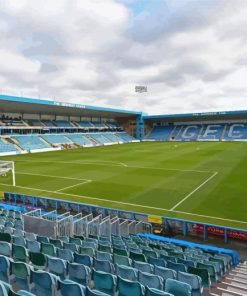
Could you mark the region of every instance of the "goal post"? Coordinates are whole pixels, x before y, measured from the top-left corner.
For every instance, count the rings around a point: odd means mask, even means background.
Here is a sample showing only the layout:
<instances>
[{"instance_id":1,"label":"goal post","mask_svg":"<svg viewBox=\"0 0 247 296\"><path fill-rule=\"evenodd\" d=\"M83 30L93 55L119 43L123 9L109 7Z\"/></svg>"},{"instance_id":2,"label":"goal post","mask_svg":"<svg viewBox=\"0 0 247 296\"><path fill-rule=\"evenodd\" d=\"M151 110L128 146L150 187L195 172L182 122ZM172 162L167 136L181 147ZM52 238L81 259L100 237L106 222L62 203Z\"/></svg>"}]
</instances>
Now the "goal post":
<instances>
[{"instance_id":1,"label":"goal post","mask_svg":"<svg viewBox=\"0 0 247 296\"><path fill-rule=\"evenodd\" d=\"M15 163L12 161L0 161L0 183L3 185L9 185L16 186L15 169Z\"/></svg>"}]
</instances>

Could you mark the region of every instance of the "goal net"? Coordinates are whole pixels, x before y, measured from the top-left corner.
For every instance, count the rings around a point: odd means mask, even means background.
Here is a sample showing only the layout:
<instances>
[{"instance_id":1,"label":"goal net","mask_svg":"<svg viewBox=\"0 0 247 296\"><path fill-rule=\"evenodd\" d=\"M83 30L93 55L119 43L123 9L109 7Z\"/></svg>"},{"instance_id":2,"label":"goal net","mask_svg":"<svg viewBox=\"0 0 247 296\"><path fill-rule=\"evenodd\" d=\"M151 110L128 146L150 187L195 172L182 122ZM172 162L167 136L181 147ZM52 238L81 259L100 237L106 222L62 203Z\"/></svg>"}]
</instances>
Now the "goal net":
<instances>
[{"instance_id":1,"label":"goal net","mask_svg":"<svg viewBox=\"0 0 247 296\"><path fill-rule=\"evenodd\" d=\"M0 161L0 183L3 185L9 185L16 186L15 173L15 169L14 162L12 161Z\"/></svg>"}]
</instances>

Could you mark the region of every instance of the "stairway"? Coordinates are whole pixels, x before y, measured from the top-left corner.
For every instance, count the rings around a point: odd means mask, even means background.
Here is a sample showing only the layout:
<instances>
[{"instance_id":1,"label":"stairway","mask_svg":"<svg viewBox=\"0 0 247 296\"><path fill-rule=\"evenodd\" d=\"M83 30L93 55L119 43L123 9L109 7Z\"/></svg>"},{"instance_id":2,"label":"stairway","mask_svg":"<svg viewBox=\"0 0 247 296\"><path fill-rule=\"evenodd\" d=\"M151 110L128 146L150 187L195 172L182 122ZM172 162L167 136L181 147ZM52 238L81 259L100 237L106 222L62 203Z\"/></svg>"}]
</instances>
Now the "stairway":
<instances>
[{"instance_id":1,"label":"stairway","mask_svg":"<svg viewBox=\"0 0 247 296\"><path fill-rule=\"evenodd\" d=\"M239 265L231 269L221 281L221 282L217 284L215 288L214 288L210 291L209 295L228 296L243 296L247 295L247 262L243 263L239 263ZM207 295L209 294L205 294L205 296Z\"/></svg>"}]
</instances>

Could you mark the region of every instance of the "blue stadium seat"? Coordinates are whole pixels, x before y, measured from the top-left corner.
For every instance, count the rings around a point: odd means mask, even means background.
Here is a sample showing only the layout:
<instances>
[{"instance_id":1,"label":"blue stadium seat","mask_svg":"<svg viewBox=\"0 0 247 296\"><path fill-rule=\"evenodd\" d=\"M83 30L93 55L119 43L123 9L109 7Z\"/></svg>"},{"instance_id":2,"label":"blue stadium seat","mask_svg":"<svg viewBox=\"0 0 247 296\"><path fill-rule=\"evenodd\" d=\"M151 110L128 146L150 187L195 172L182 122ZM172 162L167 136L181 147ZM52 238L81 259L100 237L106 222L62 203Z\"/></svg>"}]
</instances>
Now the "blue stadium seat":
<instances>
[{"instance_id":1,"label":"blue stadium seat","mask_svg":"<svg viewBox=\"0 0 247 296\"><path fill-rule=\"evenodd\" d=\"M109 273L104 272L100 271L93 270L93 275L94 287L98 290L102 292L106 293L113 296L115 295L117 282L117 277Z\"/></svg>"},{"instance_id":2,"label":"blue stadium seat","mask_svg":"<svg viewBox=\"0 0 247 296\"><path fill-rule=\"evenodd\" d=\"M74 255L74 262L77 263L85 265L89 267L92 267L93 263L93 258L87 255L79 254L75 252Z\"/></svg>"},{"instance_id":3,"label":"blue stadium seat","mask_svg":"<svg viewBox=\"0 0 247 296\"><path fill-rule=\"evenodd\" d=\"M59 281L59 288L61 296L72 296L70 295L77 296L85 296L85 292L84 294L86 288L83 286L77 283L67 279L63 281Z\"/></svg>"},{"instance_id":4,"label":"blue stadium seat","mask_svg":"<svg viewBox=\"0 0 247 296\"><path fill-rule=\"evenodd\" d=\"M134 269L134 268L121 265L116 265L116 275L124 279L126 279L132 281L137 281L138 279L138 270Z\"/></svg>"},{"instance_id":5,"label":"blue stadium seat","mask_svg":"<svg viewBox=\"0 0 247 296\"><path fill-rule=\"evenodd\" d=\"M33 287L31 291L36 295L39 296L52 296L56 294L57 286L56 288L57 282L57 277L54 275L45 271L38 270L38 271L31 270L31 282L33 285Z\"/></svg>"},{"instance_id":6,"label":"blue stadium seat","mask_svg":"<svg viewBox=\"0 0 247 296\"><path fill-rule=\"evenodd\" d=\"M27 249L31 252L35 253L39 253L41 248L40 245L41 244L37 241L33 240L28 240L27 238L26 243Z\"/></svg>"},{"instance_id":7,"label":"blue stadium seat","mask_svg":"<svg viewBox=\"0 0 247 296\"><path fill-rule=\"evenodd\" d=\"M10 262L8 258L4 256L0 255L0 280L5 282L7 283L9 282L10 270Z\"/></svg>"},{"instance_id":8,"label":"blue stadium seat","mask_svg":"<svg viewBox=\"0 0 247 296\"><path fill-rule=\"evenodd\" d=\"M49 272L50 272L60 277L61 281L62 280L66 277L66 272L67 268L66 265L66 261L61 259L57 258L48 257L47 263Z\"/></svg>"},{"instance_id":9,"label":"blue stadium seat","mask_svg":"<svg viewBox=\"0 0 247 296\"><path fill-rule=\"evenodd\" d=\"M11 279L11 284L14 284L17 290L25 290L29 291L30 287L30 266L27 264L23 262L12 262L11 265L11 270L12 276L14 276L12 280Z\"/></svg>"},{"instance_id":10,"label":"blue stadium seat","mask_svg":"<svg viewBox=\"0 0 247 296\"><path fill-rule=\"evenodd\" d=\"M0 282L0 296L8 296L8 292L4 284Z\"/></svg>"},{"instance_id":11,"label":"blue stadium seat","mask_svg":"<svg viewBox=\"0 0 247 296\"><path fill-rule=\"evenodd\" d=\"M112 273L113 271L113 266L109 261L105 260L99 260L94 258L93 262L93 266L95 269L95 270L99 271L103 271L108 273Z\"/></svg>"},{"instance_id":12,"label":"blue stadium seat","mask_svg":"<svg viewBox=\"0 0 247 296\"><path fill-rule=\"evenodd\" d=\"M140 282L135 281L131 281L124 279L123 280L120 276L118 279L118 296L128 296L132 295L137 296L144 296L145 290L144 286L139 283Z\"/></svg>"},{"instance_id":13,"label":"blue stadium seat","mask_svg":"<svg viewBox=\"0 0 247 296\"><path fill-rule=\"evenodd\" d=\"M175 263L173 262L168 260L167 263L167 268L173 269L174 270L178 272L179 271L186 272L187 270L186 266L184 264L180 263Z\"/></svg>"},{"instance_id":14,"label":"blue stadium seat","mask_svg":"<svg viewBox=\"0 0 247 296\"><path fill-rule=\"evenodd\" d=\"M153 266L155 265L163 267L166 267L166 261L164 259L160 258L149 257L148 259L148 263L153 265Z\"/></svg>"},{"instance_id":15,"label":"blue stadium seat","mask_svg":"<svg viewBox=\"0 0 247 296\"><path fill-rule=\"evenodd\" d=\"M152 274L145 272L139 272L139 274L138 279L141 284L146 287L154 288L159 290L163 290L163 278L157 275Z\"/></svg>"},{"instance_id":16,"label":"blue stadium seat","mask_svg":"<svg viewBox=\"0 0 247 296\"><path fill-rule=\"evenodd\" d=\"M82 264L74 263L68 263L68 275L69 279L82 285L86 286L90 284L91 270L89 267Z\"/></svg>"},{"instance_id":17,"label":"blue stadium seat","mask_svg":"<svg viewBox=\"0 0 247 296\"><path fill-rule=\"evenodd\" d=\"M177 272L171 269L163 267L158 266L154 266L154 274L159 276L162 277L164 282L166 282L166 280L170 278L171 279L176 279L177 277Z\"/></svg>"},{"instance_id":18,"label":"blue stadium seat","mask_svg":"<svg viewBox=\"0 0 247 296\"><path fill-rule=\"evenodd\" d=\"M8 257L12 257L12 245L10 243L6 242L4 242L0 241L0 255L6 256Z\"/></svg>"},{"instance_id":19,"label":"blue stadium seat","mask_svg":"<svg viewBox=\"0 0 247 296\"><path fill-rule=\"evenodd\" d=\"M86 288L86 292L85 296L110 296L110 295L94 289L90 289L89 287Z\"/></svg>"},{"instance_id":20,"label":"blue stadium seat","mask_svg":"<svg viewBox=\"0 0 247 296\"><path fill-rule=\"evenodd\" d=\"M138 270L142 272L153 273L153 265L150 264L145 262L134 261L133 263L133 267Z\"/></svg>"},{"instance_id":21,"label":"blue stadium seat","mask_svg":"<svg viewBox=\"0 0 247 296\"><path fill-rule=\"evenodd\" d=\"M63 249L57 248L57 257L61 259L65 260L69 262L73 262L74 260L73 252L72 251L67 249Z\"/></svg>"},{"instance_id":22,"label":"blue stadium seat","mask_svg":"<svg viewBox=\"0 0 247 296\"><path fill-rule=\"evenodd\" d=\"M77 245L73 243L64 242L63 245L65 250L66 249L71 250L73 252L78 252L78 245Z\"/></svg>"},{"instance_id":23,"label":"blue stadium seat","mask_svg":"<svg viewBox=\"0 0 247 296\"><path fill-rule=\"evenodd\" d=\"M201 296L203 291L202 280L199 276L187 273L181 272L179 271L177 274L177 280L183 282L187 283L188 284L192 287L192 296Z\"/></svg>"},{"instance_id":24,"label":"blue stadium seat","mask_svg":"<svg viewBox=\"0 0 247 296\"><path fill-rule=\"evenodd\" d=\"M165 292L167 292L174 295L179 296L190 296L192 291L192 287L189 284L185 283L172 279L167 279L166 281L165 288Z\"/></svg>"},{"instance_id":25,"label":"blue stadium seat","mask_svg":"<svg viewBox=\"0 0 247 296\"><path fill-rule=\"evenodd\" d=\"M145 296L175 296L171 294L157 289L146 287L146 291Z\"/></svg>"}]
</instances>

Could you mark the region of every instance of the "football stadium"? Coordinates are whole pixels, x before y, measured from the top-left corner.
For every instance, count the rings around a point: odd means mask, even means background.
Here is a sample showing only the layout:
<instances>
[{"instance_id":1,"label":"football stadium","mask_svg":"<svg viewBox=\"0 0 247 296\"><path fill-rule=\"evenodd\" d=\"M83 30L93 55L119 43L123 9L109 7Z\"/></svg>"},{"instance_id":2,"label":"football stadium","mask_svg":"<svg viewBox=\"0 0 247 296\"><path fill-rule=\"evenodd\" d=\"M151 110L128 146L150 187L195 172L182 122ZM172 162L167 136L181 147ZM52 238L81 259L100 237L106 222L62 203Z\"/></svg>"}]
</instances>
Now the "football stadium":
<instances>
[{"instance_id":1,"label":"football stadium","mask_svg":"<svg viewBox=\"0 0 247 296\"><path fill-rule=\"evenodd\" d=\"M246 32L242 29L246 27L247 4L240 0L219 1L115 0L51 1L21 1L17 3L3 0L0 4L0 264L0 296L247 296L247 144Z\"/></svg>"}]
</instances>

